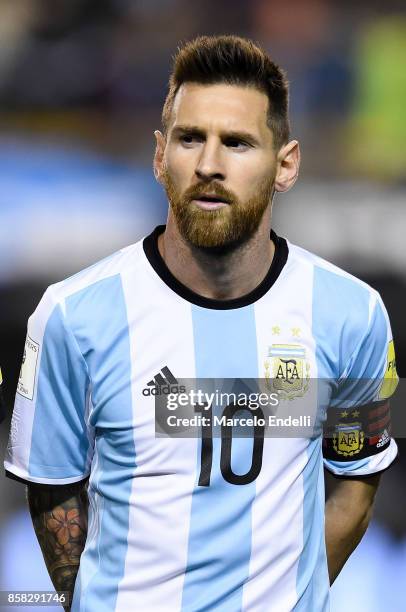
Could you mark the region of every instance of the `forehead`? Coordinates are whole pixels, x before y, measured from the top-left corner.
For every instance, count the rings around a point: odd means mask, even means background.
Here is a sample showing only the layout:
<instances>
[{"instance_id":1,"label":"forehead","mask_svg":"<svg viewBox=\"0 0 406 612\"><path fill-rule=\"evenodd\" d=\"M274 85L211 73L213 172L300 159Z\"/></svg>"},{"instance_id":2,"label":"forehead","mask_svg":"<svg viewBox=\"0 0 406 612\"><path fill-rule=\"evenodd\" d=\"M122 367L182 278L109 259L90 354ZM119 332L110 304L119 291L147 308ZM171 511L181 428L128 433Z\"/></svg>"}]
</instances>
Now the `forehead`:
<instances>
[{"instance_id":1,"label":"forehead","mask_svg":"<svg viewBox=\"0 0 406 612\"><path fill-rule=\"evenodd\" d=\"M268 99L266 94L251 86L244 86L225 84L204 85L195 83L185 83L179 89L173 103L171 129L180 124L200 126L204 129L212 129L231 130L242 129L255 131L258 135L270 131L267 125Z\"/></svg>"}]
</instances>

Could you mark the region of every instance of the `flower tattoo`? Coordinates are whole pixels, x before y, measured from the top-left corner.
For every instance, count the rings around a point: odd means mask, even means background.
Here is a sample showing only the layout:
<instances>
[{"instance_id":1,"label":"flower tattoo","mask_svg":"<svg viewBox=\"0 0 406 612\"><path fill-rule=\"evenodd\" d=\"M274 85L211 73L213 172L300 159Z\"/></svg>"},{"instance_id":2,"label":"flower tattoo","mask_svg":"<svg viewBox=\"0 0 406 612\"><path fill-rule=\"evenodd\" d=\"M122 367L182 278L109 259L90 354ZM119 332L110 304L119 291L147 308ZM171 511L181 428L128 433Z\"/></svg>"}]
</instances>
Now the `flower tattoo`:
<instances>
[{"instance_id":1,"label":"flower tattoo","mask_svg":"<svg viewBox=\"0 0 406 612\"><path fill-rule=\"evenodd\" d=\"M58 506L52 511L51 516L47 521L48 528L54 533L58 543L62 546L66 545L71 538L76 538L80 536L83 528L80 522L80 514L77 508L66 510L60 506Z\"/></svg>"}]
</instances>

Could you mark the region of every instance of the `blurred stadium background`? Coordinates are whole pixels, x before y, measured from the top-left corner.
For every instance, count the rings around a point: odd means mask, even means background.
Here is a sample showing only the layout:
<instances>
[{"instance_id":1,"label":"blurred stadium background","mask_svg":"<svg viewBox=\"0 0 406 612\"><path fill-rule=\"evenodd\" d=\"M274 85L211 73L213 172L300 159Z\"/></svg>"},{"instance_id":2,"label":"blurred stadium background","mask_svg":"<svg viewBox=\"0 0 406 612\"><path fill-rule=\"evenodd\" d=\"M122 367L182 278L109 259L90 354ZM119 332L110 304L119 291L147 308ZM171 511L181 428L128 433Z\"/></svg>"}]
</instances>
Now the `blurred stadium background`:
<instances>
[{"instance_id":1,"label":"blurred stadium background","mask_svg":"<svg viewBox=\"0 0 406 612\"><path fill-rule=\"evenodd\" d=\"M406 274L406 156L404 143L406 139L406 9L403 1L245 0L0 0L0 357L9 416L0 427L0 450L3 458L24 340L26 321L47 286L146 234L154 225L166 219L166 201L152 174L153 130L159 127L171 57L179 42L201 34L233 33L246 35L261 43L287 72L291 85L292 134L302 142L302 177L293 191L276 199L273 224L278 233L357 274L381 292L392 320L400 375L406 375L406 328L404 321ZM332 589L332 611L400 612L406 609L403 590L406 578L406 539L404 471L405 455L384 475L372 526ZM51 587L30 522L23 486L0 476L0 589L46 589Z\"/></svg>"}]
</instances>

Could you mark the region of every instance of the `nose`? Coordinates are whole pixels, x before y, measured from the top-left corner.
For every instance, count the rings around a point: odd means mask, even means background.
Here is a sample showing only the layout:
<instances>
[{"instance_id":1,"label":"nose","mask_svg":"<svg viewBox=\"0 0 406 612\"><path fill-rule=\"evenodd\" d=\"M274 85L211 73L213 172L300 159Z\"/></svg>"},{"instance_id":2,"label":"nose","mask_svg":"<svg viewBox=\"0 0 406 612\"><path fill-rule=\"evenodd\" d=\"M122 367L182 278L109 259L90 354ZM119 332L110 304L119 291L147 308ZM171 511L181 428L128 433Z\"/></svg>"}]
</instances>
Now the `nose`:
<instances>
[{"instance_id":1,"label":"nose","mask_svg":"<svg viewBox=\"0 0 406 612\"><path fill-rule=\"evenodd\" d=\"M225 172L220 155L219 148L215 142L206 141L202 149L195 171L196 176L201 180L208 181L215 179L220 180L225 180Z\"/></svg>"}]
</instances>

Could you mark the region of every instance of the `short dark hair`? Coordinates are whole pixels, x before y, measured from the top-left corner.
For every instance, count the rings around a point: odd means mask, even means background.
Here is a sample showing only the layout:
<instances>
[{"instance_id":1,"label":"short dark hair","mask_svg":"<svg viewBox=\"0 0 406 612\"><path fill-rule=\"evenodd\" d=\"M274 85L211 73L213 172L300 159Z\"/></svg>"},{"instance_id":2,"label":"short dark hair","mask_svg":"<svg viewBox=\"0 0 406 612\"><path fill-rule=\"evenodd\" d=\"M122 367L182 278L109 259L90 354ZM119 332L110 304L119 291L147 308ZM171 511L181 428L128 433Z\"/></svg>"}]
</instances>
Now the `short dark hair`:
<instances>
[{"instance_id":1,"label":"short dark hair","mask_svg":"<svg viewBox=\"0 0 406 612\"><path fill-rule=\"evenodd\" d=\"M162 110L162 121L164 132L168 130L175 96L182 84L188 82L211 85L221 83L254 87L267 95L269 101L268 124L273 133L275 148L279 148L289 140L288 97L288 84L285 74L270 58L265 51L248 39L230 35L219 36L200 36L180 47L174 57L172 70L169 81L169 90Z\"/></svg>"}]
</instances>

